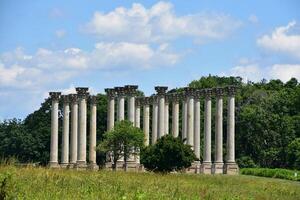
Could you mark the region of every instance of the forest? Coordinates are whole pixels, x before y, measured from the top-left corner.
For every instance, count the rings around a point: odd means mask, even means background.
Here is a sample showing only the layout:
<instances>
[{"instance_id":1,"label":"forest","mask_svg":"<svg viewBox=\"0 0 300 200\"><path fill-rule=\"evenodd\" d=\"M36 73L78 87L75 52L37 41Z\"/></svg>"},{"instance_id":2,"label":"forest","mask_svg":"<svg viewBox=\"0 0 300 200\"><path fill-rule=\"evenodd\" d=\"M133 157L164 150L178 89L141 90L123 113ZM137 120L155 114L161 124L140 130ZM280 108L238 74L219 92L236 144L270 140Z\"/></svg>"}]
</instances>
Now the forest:
<instances>
[{"instance_id":1,"label":"forest","mask_svg":"<svg viewBox=\"0 0 300 200\"><path fill-rule=\"evenodd\" d=\"M241 77L221 77L209 75L193 81L187 86L195 88L200 88L221 87L230 85L234 85L238 87L238 91L236 95L236 130L235 134L236 146L236 158L238 163L241 168L252 167L283 168L296 169L300 169L300 85L297 79L293 78L285 83L279 80L262 80L259 82L250 82L244 83ZM6 119L0 123L0 157L4 160L11 158L18 160L21 164L31 162L46 165L49 159L51 115L51 104L50 99L45 99L40 108L27 116L25 119ZM97 115L97 142L100 143L106 130L107 102L106 94L98 94ZM223 125L224 142L226 140L226 120L227 106L226 96L224 96L224 120ZM215 119L212 116L212 154L214 154L214 123ZM203 152L203 122L201 121L201 154ZM103 163L105 156L98 153L96 162ZM201 120L203 119L204 102L202 99L201 104ZM62 113L60 113L60 129L59 133L61 136ZM215 104L213 98L212 111L214 113ZM224 143L224 156L226 156L226 144ZM179 92L181 88L176 88Z\"/></svg>"}]
</instances>

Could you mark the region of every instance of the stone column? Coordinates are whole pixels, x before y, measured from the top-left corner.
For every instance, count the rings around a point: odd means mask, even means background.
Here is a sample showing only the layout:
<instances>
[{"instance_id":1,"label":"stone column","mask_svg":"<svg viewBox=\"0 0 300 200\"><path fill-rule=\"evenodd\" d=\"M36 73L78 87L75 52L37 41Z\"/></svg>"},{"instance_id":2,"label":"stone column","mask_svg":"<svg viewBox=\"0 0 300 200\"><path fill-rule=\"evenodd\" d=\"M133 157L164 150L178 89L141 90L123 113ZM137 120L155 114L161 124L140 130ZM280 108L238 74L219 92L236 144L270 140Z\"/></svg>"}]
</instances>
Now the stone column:
<instances>
[{"instance_id":1,"label":"stone column","mask_svg":"<svg viewBox=\"0 0 300 200\"><path fill-rule=\"evenodd\" d=\"M86 100L88 96L88 88L82 87L78 87L80 88L76 88L77 93L79 100L79 124L78 143L78 157L76 167L78 169L87 167L86 162L86 134L87 128L86 130L87 122L87 107Z\"/></svg>"},{"instance_id":2,"label":"stone column","mask_svg":"<svg viewBox=\"0 0 300 200\"><path fill-rule=\"evenodd\" d=\"M157 139L158 123L158 101L157 96L153 96L151 97L152 103L152 125L151 129L152 139L152 145L156 143Z\"/></svg>"},{"instance_id":3,"label":"stone column","mask_svg":"<svg viewBox=\"0 0 300 200\"><path fill-rule=\"evenodd\" d=\"M140 110L141 102L141 98L136 98L135 105L135 121L134 119L135 123L135 127L141 128L140 127Z\"/></svg>"},{"instance_id":4,"label":"stone column","mask_svg":"<svg viewBox=\"0 0 300 200\"><path fill-rule=\"evenodd\" d=\"M187 143L189 146L190 144L193 150L194 141L193 138L194 140L194 90L191 88L185 88L185 92L188 97L187 100L188 101L187 106Z\"/></svg>"},{"instance_id":5,"label":"stone column","mask_svg":"<svg viewBox=\"0 0 300 200\"><path fill-rule=\"evenodd\" d=\"M179 102L180 98L178 94L173 94L172 97L172 133L174 137L178 137L179 135Z\"/></svg>"},{"instance_id":6,"label":"stone column","mask_svg":"<svg viewBox=\"0 0 300 200\"><path fill-rule=\"evenodd\" d=\"M58 168L60 167L58 163L58 108L59 100L61 93L59 92L50 92L49 94L52 101L51 112L51 137L50 152L50 156L49 167L52 168Z\"/></svg>"},{"instance_id":7,"label":"stone column","mask_svg":"<svg viewBox=\"0 0 300 200\"><path fill-rule=\"evenodd\" d=\"M69 103L69 96L67 95L62 95L63 103L63 127L62 140L61 159L61 167L63 168L67 168L69 164L69 122L70 124L69 119L70 110Z\"/></svg>"},{"instance_id":8,"label":"stone column","mask_svg":"<svg viewBox=\"0 0 300 200\"><path fill-rule=\"evenodd\" d=\"M204 158L202 166L201 164L202 173L207 174L211 174L212 170L211 157L211 99L212 91L211 89L207 89L203 92L205 92L205 107L204 126Z\"/></svg>"},{"instance_id":9,"label":"stone column","mask_svg":"<svg viewBox=\"0 0 300 200\"><path fill-rule=\"evenodd\" d=\"M115 99L116 93L115 95L115 90L111 88L106 88L105 91L107 94L108 101L107 118L107 131L111 130L114 126L115 116Z\"/></svg>"},{"instance_id":10,"label":"stone column","mask_svg":"<svg viewBox=\"0 0 300 200\"><path fill-rule=\"evenodd\" d=\"M238 166L235 161L235 98L234 96L236 92L236 88L235 86L231 86L227 88L228 96L228 114L227 121L228 119L227 126L227 157L225 165L225 173L228 174L238 174L239 169Z\"/></svg>"},{"instance_id":11,"label":"stone column","mask_svg":"<svg viewBox=\"0 0 300 200\"><path fill-rule=\"evenodd\" d=\"M97 96L90 96L90 125L89 149L89 168L93 170L98 170L99 168L97 164L96 163L96 139L97 141L96 134L96 129L97 111Z\"/></svg>"},{"instance_id":12,"label":"stone column","mask_svg":"<svg viewBox=\"0 0 300 200\"><path fill-rule=\"evenodd\" d=\"M135 101L136 91L138 87L139 86L133 85L126 85L125 88L125 94L129 96L128 99L128 116L129 122L130 120L133 124L134 127L135 125Z\"/></svg>"},{"instance_id":13,"label":"stone column","mask_svg":"<svg viewBox=\"0 0 300 200\"><path fill-rule=\"evenodd\" d=\"M71 133L70 152L70 163L69 167L72 168L74 167L77 161L77 146L78 128L78 102L77 95L75 94L71 94L70 93L69 98L71 102Z\"/></svg>"},{"instance_id":14,"label":"stone column","mask_svg":"<svg viewBox=\"0 0 300 200\"><path fill-rule=\"evenodd\" d=\"M194 102L194 152L197 158L200 160L200 126L200 119L201 121L200 114L200 99L201 93L202 92L198 91L195 93Z\"/></svg>"},{"instance_id":15,"label":"stone column","mask_svg":"<svg viewBox=\"0 0 300 200\"><path fill-rule=\"evenodd\" d=\"M164 127L165 129L164 134L169 134L169 99L167 95L165 97L165 107L164 122Z\"/></svg>"},{"instance_id":16,"label":"stone column","mask_svg":"<svg viewBox=\"0 0 300 200\"><path fill-rule=\"evenodd\" d=\"M150 109L149 104L150 104L149 100L150 101L149 97L145 97L142 102L143 104L143 131L145 136L144 141L145 146L148 146L149 144L149 124L150 118L149 120L150 113Z\"/></svg>"},{"instance_id":17,"label":"stone column","mask_svg":"<svg viewBox=\"0 0 300 200\"><path fill-rule=\"evenodd\" d=\"M216 107L215 126L215 161L213 167L213 172L216 174L223 174L223 129L223 98L222 100L223 93L223 89L221 88L217 88L215 89L216 97Z\"/></svg>"},{"instance_id":18,"label":"stone column","mask_svg":"<svg viewBox=\"0 0 300 200\"><path fill-rule=\"evenodd\" d=\"M124 106L125 102L125 91L123 87L115 87L115 91L117 92L118 99L118 103L117 120L120 121L121 121L125 119L125 112L124 114L125 107L124 109L125 105Z\"/></svg>"},{"instance_id":19,"label":"stone column","mask_svg":"<svg viewBox=\"0 0 300 200\"><path fill-rule=\"evenodd\" d=\"M165 125L164 127L165 121L165 116L164 118L165 112L165 95L168 88L169 87L157 86L155 88L156 92L157 90L158 102L158 138L159 138L165 135Z\"/></svg>"},{"instance_id":20,"label":"stone column","mask_svg":"<svg viewBox=\"0 0 300 200\"><path fill-rule=\"evenodd\" d=\"M187 143L187 98L185 94L183 94L182 97L182 139L186 141L183 143Z\"/></svg>"}]
</instances>

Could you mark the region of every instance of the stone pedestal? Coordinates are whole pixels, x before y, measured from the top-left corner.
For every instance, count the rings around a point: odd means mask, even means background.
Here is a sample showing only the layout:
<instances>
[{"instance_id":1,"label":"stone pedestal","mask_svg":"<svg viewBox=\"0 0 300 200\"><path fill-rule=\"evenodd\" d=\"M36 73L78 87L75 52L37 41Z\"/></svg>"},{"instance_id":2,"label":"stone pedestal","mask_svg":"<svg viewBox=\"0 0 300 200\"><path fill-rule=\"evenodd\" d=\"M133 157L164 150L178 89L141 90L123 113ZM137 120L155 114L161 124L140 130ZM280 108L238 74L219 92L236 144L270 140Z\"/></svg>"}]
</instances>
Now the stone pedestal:
<instances>
[{"instance_id":1,"label":"stone pedestal","mask_svg":"<svg viewBox=\"0 0 300 200\"><path fill-rule=\"evenodd\" d=\"M186 169L185 173L186 172L187 173L196 174L200 174L201 172L201 165L200 161L194 161L190 167Z\"/></svg>"},{"instance_id":2,"label":"stone pedestal","mask_svg":"<svg viewBox=\"0 0 300 200\"><path fill-rule=\"evenodd\" d=\"M97 171L98 169L99 171L99 166L95 163L89 163L88 167L87 165L88 169Z\"/></svg>"},{"instance_id":3,"label":"stone pedestal","mask_svg":"<svg viewBox=\"0 0 300 200\"><path fill-rule=\"evenodd\" d=\"M212 172L212 163L207 163L203 162L201 166L201 173L206 174L211 174Z\"/></svg>"},{"instance_id":4,"label":"stone pedestal","mask_svg":"<svg viewBox=\"0 0 300 200\"><path fill-rule=\"evenodd\" d=\"M239 168L237 164L235 163L226 163L224 166L224 173L230 175L237 175L239 172Z\"/></svg>"},{"instance_id":5,"label":"stone pedestal","mask_svg":"<svg viewBox=\"0 0 300 200\"><path fill-rule=\"evenodd\" d=\"M87 165L86 161L77 161L77 162L74 167L76 170L86 170L87 169Z\"/></svg>"},{"instance_id":6,"label":"stone pedestal","mask_svg":"<svg viewBox=\"0 0 300 200\"><path fill-rule=\"evenodd\" d=\"M224 164L222 163L215 163L213 164L212 173L215 174L223 174L224 172L223 168L224 170Z\"/></svg>"},{"instance_id":7,"label":"stone pedestal","mask_svg":"<svg viewBox=\"0 0 300 200\"><path fill-rule=\"evenodd\" d=\"M49 168L53 168L56 169L60 168L60 164L59 166L58 162L51 162L50 160L49 164Z\"/></svg>"}]
</instances>

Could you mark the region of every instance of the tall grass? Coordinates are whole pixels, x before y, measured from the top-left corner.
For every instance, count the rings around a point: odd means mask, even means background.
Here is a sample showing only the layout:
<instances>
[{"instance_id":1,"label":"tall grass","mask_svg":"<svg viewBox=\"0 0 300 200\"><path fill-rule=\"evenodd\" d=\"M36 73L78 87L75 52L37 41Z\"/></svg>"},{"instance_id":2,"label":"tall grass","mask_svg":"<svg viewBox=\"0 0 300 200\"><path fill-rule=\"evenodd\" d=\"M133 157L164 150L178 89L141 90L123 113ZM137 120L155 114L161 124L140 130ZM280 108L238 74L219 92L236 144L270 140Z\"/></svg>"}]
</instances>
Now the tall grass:
<instances>
[{"instance_id":1,"label":"tall grass","mask_svg":"<svg viewBox=\"0 0 300 200\"><path fill-rule=\"evenodd\" d=\"M240 170L240 173L245 175L249 175L265 177L278 178L285 179L289 180L300 181L300 171L294 170L282 169L278 169L260 168L244 168Z\"/></svg>"},{"instance_id":2,"label":"tall grass","mask_svg":"<svg viewBox=\"0 0 300 200\"><path fill-rule=\"evenodd\" d=\"M126 200L137 199L147 199L151 200L160 199L179 199L183 200L188 199L284 199L299 199L300 195L300 184L297 182L293 182L276 179L270 179L248 176L207 175L169 174L165 175L150 173L142 173L99 171L98 172L88 171L58 170L54 170L43 168L18 168L11 166L0 166L0 185L4 185L2 193L7 199L102 199L122 199Z\"/></svg>"}]
</instances>

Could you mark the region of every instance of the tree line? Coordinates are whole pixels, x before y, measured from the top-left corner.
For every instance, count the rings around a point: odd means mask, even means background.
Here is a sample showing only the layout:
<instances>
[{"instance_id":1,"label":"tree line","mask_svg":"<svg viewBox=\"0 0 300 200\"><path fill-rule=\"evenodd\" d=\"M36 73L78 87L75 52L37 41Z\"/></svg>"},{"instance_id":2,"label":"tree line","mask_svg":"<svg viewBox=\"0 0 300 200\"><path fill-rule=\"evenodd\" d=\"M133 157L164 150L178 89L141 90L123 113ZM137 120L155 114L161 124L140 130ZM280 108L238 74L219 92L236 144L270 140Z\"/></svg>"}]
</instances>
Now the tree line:
<instances>
[{"instance_id":1,"label":"tree line","mask_svg":"<svg viewBox=\"0 0 300 200\"><path fill-rule=\"evenodd\" d=\"M293 168L300 169L300 84L294 77L285 83L279 80L263 80L259 82L251 82L243 83L241 77L229 77L207 76L191 82L188 86L201 89L201 88L220 87L230 85L235 85L239 88L236 97L236 157L240 167L258 167L281 168ZM50 138L51 116L51 101L47 98L38 110L28 115L24 120L14 119L10 119L0 122L0 155L2 158L15 157L21 162L38 162L44 165L49 161ZM107 102L107 97L103 94L98 94L97 117L97 143L103 142L103 136L106 130ZM227 100L224 95L224 119L223 123L224 139L226 142ZM215 120L212 116L212 155L214 155L214 126ZM99 165L104 162L105 156L98 152L97 161ZM203 136L204 130L202 124L201 131L201 152L203 152ZM204 106L202 100L201 109L201 118L203 121L204 115ZM60 115L60 126L59 134L62 135L62 115ZM215 113L215 99L212 99L212 112ZM224 141L224 157L226 155L226 146ZM181 90L181 87L175 90Z\"/></svg>"}]
</instances>

